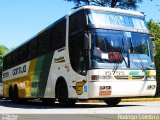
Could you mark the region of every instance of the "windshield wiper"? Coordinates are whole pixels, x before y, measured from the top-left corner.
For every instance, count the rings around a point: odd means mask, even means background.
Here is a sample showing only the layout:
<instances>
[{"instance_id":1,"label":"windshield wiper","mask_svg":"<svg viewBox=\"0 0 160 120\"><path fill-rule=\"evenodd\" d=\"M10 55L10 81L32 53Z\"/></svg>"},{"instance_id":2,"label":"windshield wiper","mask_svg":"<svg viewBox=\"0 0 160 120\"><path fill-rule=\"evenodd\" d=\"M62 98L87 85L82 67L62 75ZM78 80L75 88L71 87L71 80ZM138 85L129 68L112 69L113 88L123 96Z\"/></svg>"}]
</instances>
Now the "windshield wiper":
<instances>
[{"instance_id":1,"label":"windshield wiper","mask_svg":"<svg viewBox=\"0 0 160 120\"><path fill-rule=\"evenodd\" d=\"M123 59L126 65L127 66L128 66L126 61L123 55L123 51L125 54L124 42L122 37L122 49L120 51L121 56L118 57L122 57L122 61ZM120 58L118 62L117 60L117 64L116 62L113 69L113 75L115 73L118 68L120 61L121 63Z\"/></svg>"},{"instance_id":2,"label":"windshield wiper","mask_svg":"<svg viewBox=\"0 0 160 120\"><path fill-rule=\"evenodd\" d=\"M122 52L127 53L128 64L127 66L127 62L126 62L124 58L124 60L126 64L127 67L130 68L130 62L129 49L126 51L125 48L125 44L123 38L122 40ZM127 46L126 46L127 48L129 47Z\"/></svg>"},{"instance_id":3,"label":"windshield wiper","mask_svg":"<svg viewBox=\"0 0 160 120\"><path fill-rule=\"evenodd\" d=\"M133 53L134 53L134 48L131 37L130 40L130 45L131 43L130 52Z\"/></svg>"}]
</instances>

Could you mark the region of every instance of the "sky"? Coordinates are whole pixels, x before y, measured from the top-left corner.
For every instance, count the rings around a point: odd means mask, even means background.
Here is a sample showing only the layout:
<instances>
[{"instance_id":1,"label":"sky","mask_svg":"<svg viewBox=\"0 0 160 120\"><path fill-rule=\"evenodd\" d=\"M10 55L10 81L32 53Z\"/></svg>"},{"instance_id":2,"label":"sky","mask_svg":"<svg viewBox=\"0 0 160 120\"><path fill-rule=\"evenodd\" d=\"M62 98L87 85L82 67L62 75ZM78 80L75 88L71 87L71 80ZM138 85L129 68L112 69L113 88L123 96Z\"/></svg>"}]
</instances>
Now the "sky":
<instances>
[{"instance_id":1,"label":"sky","mask_svg":"<svg viewBox=\"0 0 160 120\"><path fill-rule=\"evenodd\" d=\"M73 11L72 8L75 6L71 3L69 3L63 0L0 0L0 45L3 45L10 49L12 49L23 43L34 36L39 32L60 18L69 13ZM160 0L153 0L152 2L149 0L142 0L145 1L141 4L139 4L139 9L138 7L137 11L146 13L146 21L148 21L152 19L156 22L160 22L160 5Z\"/></svg>"}]
</instances>

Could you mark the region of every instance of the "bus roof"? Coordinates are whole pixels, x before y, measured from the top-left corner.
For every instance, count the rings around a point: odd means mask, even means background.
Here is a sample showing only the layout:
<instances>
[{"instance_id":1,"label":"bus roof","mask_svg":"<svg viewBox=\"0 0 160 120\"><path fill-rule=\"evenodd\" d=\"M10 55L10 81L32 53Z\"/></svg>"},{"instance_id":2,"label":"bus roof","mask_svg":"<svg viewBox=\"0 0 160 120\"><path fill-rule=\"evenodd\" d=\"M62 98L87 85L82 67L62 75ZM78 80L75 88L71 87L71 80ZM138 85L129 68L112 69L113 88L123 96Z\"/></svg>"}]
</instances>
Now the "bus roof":
<instances>
[{"instance_id":1,"label":"bus roof","mask_svg":"<svg viewBox=\"0 0 160 120\"><path fill-rule=\"evenodd\" d=\"M137 16L142 17L144 17L144 14L141 13L136 11L126 10L118 8L103 7L99 6L83 6L77 9L73 12L70 14L74 14L74 13L83 9L87 9L101 11L111 12L125 14Z\"/></svg>"}]
</instances>

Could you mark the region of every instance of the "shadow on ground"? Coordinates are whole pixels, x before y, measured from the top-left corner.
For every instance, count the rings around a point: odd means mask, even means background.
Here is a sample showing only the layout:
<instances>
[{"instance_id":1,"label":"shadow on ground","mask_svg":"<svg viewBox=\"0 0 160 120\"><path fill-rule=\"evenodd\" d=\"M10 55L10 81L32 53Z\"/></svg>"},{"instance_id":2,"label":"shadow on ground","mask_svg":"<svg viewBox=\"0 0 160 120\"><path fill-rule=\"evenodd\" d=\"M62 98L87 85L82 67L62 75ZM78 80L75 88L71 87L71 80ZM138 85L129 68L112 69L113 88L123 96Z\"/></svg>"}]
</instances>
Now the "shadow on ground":
<instances>
[{"instance_id":1,"label":"shadow on ground","mask_svg":"<svg viewBox=\"0 0 160 120\"><path fill-rule=\"evenodd\" d=\"M139 106L144 106L142 105L134 105L136 104L132 105L128 104L127 106L127 104L123 105L121 105L121 102L119 105L115 106L109 106L105 104L101 103L97 104L99 103L76 103L75 105L69 106L61 106L57 103L50 104L44 103L43 103L39 100L30 100L26 102L20 103L14 103L9 100L1 99L0 100L0 106L15 108L31 109L65 109L63 108L67 109L76 108L74 109L85 108L103 108L118 107L124 107Z\"/></svg>"}]
</instances>

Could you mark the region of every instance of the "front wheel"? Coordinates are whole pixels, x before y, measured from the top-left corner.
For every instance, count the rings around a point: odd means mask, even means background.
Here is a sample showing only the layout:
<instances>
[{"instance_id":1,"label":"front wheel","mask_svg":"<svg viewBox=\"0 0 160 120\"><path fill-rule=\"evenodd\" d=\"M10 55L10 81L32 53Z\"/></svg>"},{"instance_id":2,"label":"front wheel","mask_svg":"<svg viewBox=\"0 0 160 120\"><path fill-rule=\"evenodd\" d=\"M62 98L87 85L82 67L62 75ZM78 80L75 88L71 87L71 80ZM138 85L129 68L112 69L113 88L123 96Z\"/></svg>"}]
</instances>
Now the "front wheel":
<instances>
[{"instance_id":1,"label":"front wheel","mask_svg":"<svg viewBox=\"0 0 160 120\"><path fill-rule=\"evenodd\" d=\"M66 82L63 82L59 83L57 90L57 96L56 96L58 99L59 104L63 106L70 105L74 105L76 102L76 100L69 99L68 96L68 90Z\"/></svg>"},{"instance_id":2,"label":"front wheel","mask_svg":"<svg viewBox=\"0 0 160 120\"><path fill-rule=\"evenodd\" d=\"M107 105L111 106L115 106L119 104L121 102L121 98L107 98L109 99L105 99L104 101Z\"/></svg>"}]
</instances>

